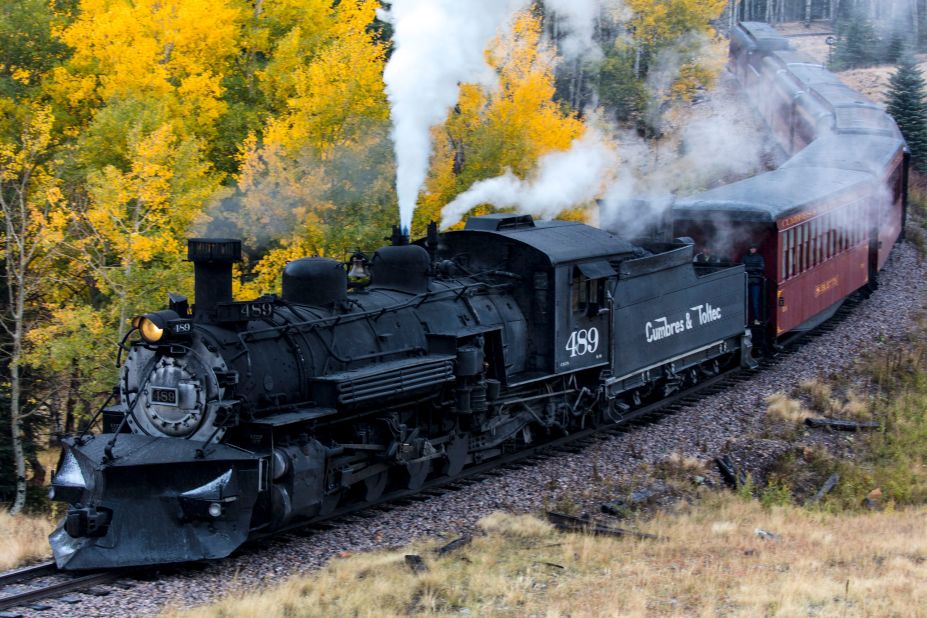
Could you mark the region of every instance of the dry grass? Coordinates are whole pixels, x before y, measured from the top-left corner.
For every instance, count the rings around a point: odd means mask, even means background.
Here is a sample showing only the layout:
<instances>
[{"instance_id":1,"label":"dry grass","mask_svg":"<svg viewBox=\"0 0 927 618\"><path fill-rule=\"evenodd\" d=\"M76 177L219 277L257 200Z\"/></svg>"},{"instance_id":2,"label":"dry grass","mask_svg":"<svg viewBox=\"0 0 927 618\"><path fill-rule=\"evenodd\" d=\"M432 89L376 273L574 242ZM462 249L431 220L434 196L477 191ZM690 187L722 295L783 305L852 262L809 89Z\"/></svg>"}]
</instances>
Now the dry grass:
<instances>
[{"instance_id":1,"label":"dry grass","mask_svg":"<svg viewBox=\"0 0 927 618\"><path fill-rule=\"evenodd\" d=\"M481 522L488 535L445 557L428 553L435 543L421 543L405 549L333 559L318 575L288 581L263 593L245 594L187 612L168 610L167 617L224 617L397 616L406 614L496 616L713 616L719 614L739 616L840 616L927 615L927 537L922 533L927 523L927 509L835 516L789 508L763 509L757 504L728 496L677 514L661 515L646 524L647 530L661 535L661 540L614 539L560 534L535 518L497 514ZM404 554L421 553L430 570L416 574L404 564ZM775 541L758 537L757 528L776 533Z\"/></svg>"},{"instance_id":2,"label":"dry grass","mask_svg":"<svg viewBox=\"0 0 927 618\"><path fill-rule=\"evenodd\" d=\"M54 528L54 524L47 517L24 515L12 516L3 509L0 513L0 570L10 569L29 562L48 557L51 554L47 537Z\"/></svg>"},{"instance_id":3,"label":"dry grass","mask_svg":"<svg viewBox=\"0 0 927 618\"><path fill-rule=\"evenodd\" d=\"M675 450L663 460L662 467L683 476L697 474L705 474L707 467L707 461L694 457L685 455Z\"/></svg>"},{"instance_id":4,"label":"dry grass","mask_svg":"<svg viewBox=\"0 0 927 618\"><path fill-rule=\"evenodd\" d=\"M782 393L775 393L766 398L767 407L766 414L771 417L791 423L802 423L807 418L812 416L811 412L804 408L801 402Z\"/></svg>"}]
</instances>

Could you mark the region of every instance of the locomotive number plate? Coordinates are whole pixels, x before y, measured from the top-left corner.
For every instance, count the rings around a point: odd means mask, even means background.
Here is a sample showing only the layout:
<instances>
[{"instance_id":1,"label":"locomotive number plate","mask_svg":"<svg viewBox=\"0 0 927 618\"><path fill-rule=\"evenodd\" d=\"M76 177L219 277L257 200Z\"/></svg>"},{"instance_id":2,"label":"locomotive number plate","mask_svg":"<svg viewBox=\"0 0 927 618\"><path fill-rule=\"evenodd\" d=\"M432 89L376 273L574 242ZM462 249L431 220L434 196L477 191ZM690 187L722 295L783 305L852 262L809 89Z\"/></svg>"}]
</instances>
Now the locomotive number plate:
<instances>
[{"instance_id":1,"label":"locomotive number plate","mask_svg":"<svg viewBox=\"0 0 927 618\"><path fill-rule=\"evenodd\" d=\"M160 405L177 406L177 400L178 398L177 389L173 388L157 387L151 387L151 401L156 404Z\"/></svg>"},{"instance_id":2,"label":"locomotive number plate","mask_svg":"<svg viewBox=\"0 0 927 618\"><path fill-rule=\"evenodd\" d=\"M269 302L243 302L237 303L238 311L238 315L240 319L255 319L271 317L273 314L273 304Z\"/></svg>"},{"instance_id":3,"label":"locomotive number plate","mask_svg":"<svg viewBox=\"0 0 927 618\"><path fill-rule=\"evenodd\" d=\"M264 319L272 317L274 313L274 306L272 302L264 301L251 301L247 302L238 302L225 304L221 304L217 307L218 315L219 322L236 322L252 320Z\"/></svg>"}]
</instances>

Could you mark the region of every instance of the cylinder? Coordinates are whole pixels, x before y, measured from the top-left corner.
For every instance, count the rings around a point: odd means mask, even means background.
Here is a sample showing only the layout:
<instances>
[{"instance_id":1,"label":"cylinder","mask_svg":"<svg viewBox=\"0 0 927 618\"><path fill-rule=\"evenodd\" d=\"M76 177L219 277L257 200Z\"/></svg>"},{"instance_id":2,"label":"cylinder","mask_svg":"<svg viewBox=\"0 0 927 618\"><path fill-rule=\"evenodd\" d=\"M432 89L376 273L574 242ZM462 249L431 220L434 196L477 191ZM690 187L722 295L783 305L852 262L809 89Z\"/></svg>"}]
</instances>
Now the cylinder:
<instances>
[{"instance_id":1,"label":"cylinder","mask_svg":"<svg viewBox=\"0 0 927 618\"><path fill-rule=\"evenodd\" d=\"M498 400L501 392L501 384L499 380L491 379L485 380L486 386L486 396L489 401L494 401Z\"/></svg>"},{"instance_id":2,"label":"cylinder","mask_svg":"<svg viewBox=\"0 0 927 618\"><path fill-rule=\"evenodd\" d=\"M460 377L467 376L473 376L479 374L482 370L483 358L482 351L478 348L474 346L465 346L458 349L455 374Z\"/></svg>"}]
</instances>

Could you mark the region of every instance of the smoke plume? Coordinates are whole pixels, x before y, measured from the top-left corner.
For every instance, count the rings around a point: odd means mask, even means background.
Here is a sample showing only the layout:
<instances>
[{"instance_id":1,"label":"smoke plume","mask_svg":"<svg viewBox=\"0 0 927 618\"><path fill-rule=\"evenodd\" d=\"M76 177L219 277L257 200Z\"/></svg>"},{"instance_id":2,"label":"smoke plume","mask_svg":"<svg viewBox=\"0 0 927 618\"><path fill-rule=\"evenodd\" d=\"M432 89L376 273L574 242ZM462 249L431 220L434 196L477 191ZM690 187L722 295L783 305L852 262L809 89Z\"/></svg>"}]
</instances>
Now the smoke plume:
<instances>
[{"instance_id":1,"label":"smoke plume","mask_svg":"<svg viewBox=\"0 0 927 618\"><path fill-rule=\"evenodd\" d=\"M444 121L450 108L457 103L460 83L478 83L491 88L496 82L496 75L486 62L484 53L491 41L509 25L515 13L530 6L530 0L393 0L391 8L381 16L393 25L393 53L385 68L384 79L391 109L392 131L397 167L396 184L402 227L410 227L418 194L426 179L432 150L431 129ZM563 57L569 61L602 54L594 41L595 22L602 10L604 0L545 0L545 5L562 23L566 33L560 44ZM611 5L619 0L606 0Z\"/></svg>"},{"instance_id":2,"label":"smoke plume","mask_svg":"<svg viewBox=\"0 0 927 618\"><path fill-rule=\"evenodd\" d=\"M477 182L443 208L441 227L446 228L459 222L465 214L478 205L488 203L500 208L512 208L548 219L573 206L594 199L601 191L604 180L617 165L616 154L595 131L589 129L583 137L573 142L569 150L549 153L539 158L536 172L532 178L524 181L509 171L498 177Z\"/></svg>"},{"instance_id":3,"label":"smoke plume","mask_svg":"<svg viewBox=\"0 0 927 618\"><path fill-rule=\"evenodd\" d=\"M383 16L393 25L394 51L385 67L384 79L391 108L392 130L397 167L397 188L401 226L410 227L418 194L426 178L432 146L430 131L432 127L444 121L450 108L457 103L460 82L473 82L490 86L495 84L496 76L485 60L484 52L491 40L507 26L515 12L527 4L525 0L393 0L390 11Z\"/></svg>"},{"instance_id":4,"label":"smoke plume","mask_svg":"<svg viewBox=\"0 0 927 618\"><path fill-rule=\"evenodd\" d=\"M545 6L552 14L557 23L558 29L562 28L563 34L559 41L560 51L565 60L569 61L586 58L593 59L599 58L602 53L594 38L596 21L599 17L603 9L602 0L545 0Z\"/></svg>"}]
</instances>

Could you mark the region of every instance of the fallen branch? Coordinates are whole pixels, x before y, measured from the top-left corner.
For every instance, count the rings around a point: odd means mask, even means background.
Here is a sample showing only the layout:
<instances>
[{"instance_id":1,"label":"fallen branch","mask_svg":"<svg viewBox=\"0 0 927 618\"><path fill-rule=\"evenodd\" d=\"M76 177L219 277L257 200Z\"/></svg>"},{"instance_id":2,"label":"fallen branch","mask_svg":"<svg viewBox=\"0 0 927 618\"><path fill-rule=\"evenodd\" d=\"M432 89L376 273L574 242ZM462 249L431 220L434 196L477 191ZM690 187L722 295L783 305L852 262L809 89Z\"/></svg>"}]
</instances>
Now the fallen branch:
<instances>
[{"instance_id":1,"label":"fallen branch","mask_svg":"<svg viewBox=\"0 0 927 618\"><path fill-rule=\"evenodd\" d=\"M723 481L730 487L734 489L745 483L746 479L744 475L737 469L736 465L730 455L725 455L715 459L717 465Z\"/></svg>"},{"instance_id":2,"label":"fallen branch","mask_svg":"<svg viewBox=\"0 0 927 618\"><path fill-rule=\"evenodd\" d=\"M874 430L879 428L880 424L876 422L863 422L840 419L820 418L807 418L804 423L811 428L821 428L826 427L841 431L851 431Z\"/></svg>"},{"instance_id":3,"label":"fallen branch","mask_svg":"<svg viewBox=\"0 0 927 618\"><path fill-rule=\"evenodd\" d=\"M825 495L833 489L840 480L840 476L838 473L834 473L829 477L815 495L808 499L806 503L808 505L816 503L823 499Z\"/></svg>"},{"instance_id":4,"label":"fallen branch","mask_svg":"<svg viewBox=\"0 0 927 618\"><path fill-rule=\"evenodd\" d=\"M560 513L547 511L546 515L548 520L556 529L566 532L576 532L604 536L622 537L627 536L631 536L644 539L659 539L655 535L633 531L621 528L601 525L586 519L576 517Z\"/></svg>"},{"instance_id":5,"label":"fallen branch","mask_svg":"<svg viewBox=\"0 0 927 618\"><path fill-rule=\"evenodd\" d=\"M468 544L472 541L472 536L465 535L442 546L435 550L435 553L439 555L444 555L462 547Z\"/></svg>"}]
</instances>

